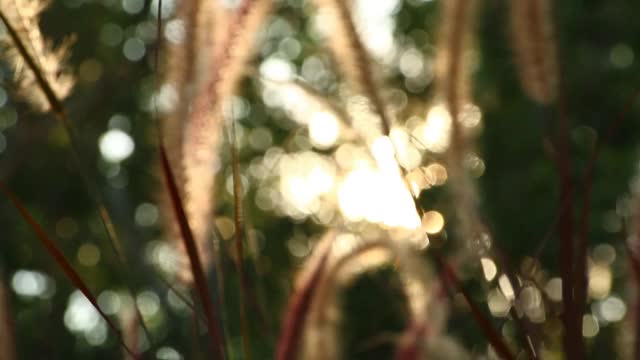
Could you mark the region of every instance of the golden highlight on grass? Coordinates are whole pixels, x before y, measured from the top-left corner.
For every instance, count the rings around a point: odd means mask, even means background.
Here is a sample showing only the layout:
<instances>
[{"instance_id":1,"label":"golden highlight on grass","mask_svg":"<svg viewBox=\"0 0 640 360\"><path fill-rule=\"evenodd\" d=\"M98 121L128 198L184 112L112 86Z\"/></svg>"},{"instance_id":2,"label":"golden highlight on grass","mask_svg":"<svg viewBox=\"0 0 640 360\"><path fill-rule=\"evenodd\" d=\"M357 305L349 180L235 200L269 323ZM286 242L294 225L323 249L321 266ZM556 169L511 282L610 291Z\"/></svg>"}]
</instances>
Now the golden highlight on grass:
<instances>
[{"instance_id":1,"label":"golden highlight on grass","mask_svg":"<svg viewBox=\"0 0 640 360\"><path fill-rule=\"evenodd\" d=\"M552 103L556 99L558 75L556 53L556 44L553 32L551 5L549 0L518 0L520 1L509 1L510 11L511 41L513 46L518 73L523 89L528 96L539 103L547 105Z\"/></svg>"}]
</instances>

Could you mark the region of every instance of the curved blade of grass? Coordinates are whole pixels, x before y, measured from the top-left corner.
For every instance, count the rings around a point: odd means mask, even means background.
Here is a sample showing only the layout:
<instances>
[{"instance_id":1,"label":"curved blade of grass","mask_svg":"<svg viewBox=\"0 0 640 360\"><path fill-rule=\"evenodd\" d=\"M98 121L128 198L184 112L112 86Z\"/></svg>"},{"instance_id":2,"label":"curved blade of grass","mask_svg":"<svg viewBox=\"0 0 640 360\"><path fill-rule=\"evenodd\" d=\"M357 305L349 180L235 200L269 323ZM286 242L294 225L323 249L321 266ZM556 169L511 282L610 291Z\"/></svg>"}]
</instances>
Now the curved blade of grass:
<instances>
[{"instance_id":1,"label":"curved blade of grass","mask_svg":"<svg viewBox=\"0 0 640 360\"><path fill-rule=\"evenodd\" d=\"M482 331L488 341L500 357L507 360L515 360L515 357L510 350L501 335L484 315L477 304L473 301L470 294L462 285L452 267L438 254L434 253L434 257L442 270L443 274L443 279L461 293L469 307L473 318Z\"/></svg>"},{"instance_id":2,"label":"curved blade of grass","mask_svg":"<svg viewBox=\"0 0 640 360\"><path fill-rule=\"evenodd\" d=\"M188 221L175 179L163 144L160 141L160 153L163 176L172 202L174 212L190 262L191 269L194 279L194 283L207 320L208 333L211 341L210 345L216 359L221 360L225 359L225 351L220 332L218 329L218 322L215 309L211 297L206 277L203 268L195 241L189 225Z\"/></svg>"},{"instance_id":3,"label":"curved blade of grass","mask_svg":"<svg viewBox=\"0 0 640 360\"><path fill-rule=\"evenodd\" d=\"M0 20L5 26L10 37L27 66L34 75L37 85L41 89L47 100L55 117L61 122L67 133L71 146L71 152L85 186L96 206L111 247L116 256L118 268L127 269L130 267L123 249L122 243L117 233L116 229L100 192L96 186L91 180L88 169L85 164L80 155L81 153L78 138L61 101L43 74L35 59L30 55L26 45L22 40L15 29L0 8ZM150 332L147 327L140 312L138 305L134 304L140 324L148 339L152 339ZM136 297L130 281L124 280L127 289L131 296ZM128 276L122 276L123 279L128 279Z\"/></svg>"},{"instance_id":4,"label":"curved blade of grass","mask_svg":"<svg viewBox=\"0 0 640 360\"><path fill-rule=\"evenodd\" d=\"M332 242L318 244L324 246L320 250L319 257L313 268L308 270L309 275L301 286L292 295L284 318L283 325L280 337L278 341L276 353L276 360L294 360L299 347L299 343L302 337L305 323L315 294L321 278L325 271L327 263L329 258Z\"/></svg>"},{"instance_id":5,"label":"curved blade of grass","mask_svg":"<svg viewBox=\"0 0 640 360\"><path fill-rule=\"evenodd\" d=\"M111 329L115 332L122 347L135 359L140 358L132 350L128 348L123 339L119 330L99 306L95 297L83 280L64 256L55 243L47 234L22 203L6 186L4 182L0 181L0 191L11 201L22 217L37 236L41 243L45 248L65 275L73 284L88 300L106 322Z\"/></svg>"}]
</instances>

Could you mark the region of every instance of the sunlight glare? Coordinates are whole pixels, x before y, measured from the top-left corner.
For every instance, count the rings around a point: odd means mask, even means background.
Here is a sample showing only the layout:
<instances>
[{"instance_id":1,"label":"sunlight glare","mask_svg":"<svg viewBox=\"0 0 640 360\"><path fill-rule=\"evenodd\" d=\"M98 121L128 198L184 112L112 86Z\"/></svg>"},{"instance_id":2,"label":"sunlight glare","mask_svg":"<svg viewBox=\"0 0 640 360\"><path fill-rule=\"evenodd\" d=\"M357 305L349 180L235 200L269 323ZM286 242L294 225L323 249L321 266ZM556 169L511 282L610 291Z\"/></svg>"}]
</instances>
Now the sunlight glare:
<instances>
[{"instance_id":1,"label":"sunlight glare","mask_svg":"<svg viewBox=\"0 0 640 360\"><path fill-rule=\"evenodd\" d=\"M328 111L317 111L312 114L309 123L309 136L312 144L316 147L321 149L325 149L329 148L335 144L340 134L340 129L337 117Z\"/></svg>"},{"instance_id":2,"label":"sunlight glare","mask_svg":"<svg viewBox=\"0 0 640 360\"><path fill-rule=\"evenodd\" d=\"M327 158L312 152L308 151L300 153L282 156L279 165L280 174L279 189L282 199L282 204L280 204L284 212L293 216L310 215L318 211L320 207L320 199L325 195L330 193L334 188L336 173L335 165Z\"/></svg>"},{"instance_id":3,"label":"sunlight glare","mask_svg":"<svg viewBox=\"0 0 640 360\"><path fill-rule=\"evenodd\" d=\"M422 224L424 231L428 234L436 234L442 231L444 227L445 221L443 216L439 212L435 211L428 211L423 215L422 220Z\"/></svg>"},{"instance_id":4,"label":"sunlight glare","mask_svg":"<svg viewBox=\"0 0 640 360\"><path fill-rule=\"evenodd\" d=\"M17 270L13 276L11 281L11 285L14 291L19 295L23 297L35 297L46 298L48 292L51 292L53 284L51 279L45 274L39 271L25 270Z\"/></svg>"},{"instance_id":5,"label":"sunlight glare","mask_svg":"<svg viewBox=\"0 0 640 360\"><path fill-rule=\"evenodd\" d=\"M436 105L431 108L428 113L425 122L414 129L413 134L426 149L427 150L437 153L442 153L448 148L450 139L451 123L451 116L443 105Z\"/></svg>"},{"instance_id":6,"label":"sunlight glare","mask_svg":"<svg viewBox=\"0 0 640 360\"><path fill-rule=\"evenodd\" d=\"M99 138L99 147L102 157L107 161L114 163L120 162L128 158L133 152L135 148L135 144L132 138L125 132L119 129L110 129Z\"/></svg>"},{"instance_id":7,"label":"sunlight glare","mask_svg":"<svg viewBox=\"0 0 640 360\"><path fill-rule=\"evenodd\" d=\"M588 275L588 288L589 296L594 299L603 299L608 296L611 290L612 284L612 275L611 271L609 267L605 265L595 264L589 270Z\"/></svg>"},{"instance_id":8,"label":"sunlight glare","mask_svg":"<svg viewBox=\"0 0 640 360\"><path fill-rule=\"evenodd\" d=\"M481 264L483 271L484 276L487 281L491 281L494 279L497 274L497 267L494 261L491 259L487 257L483 257L482 259L481 257Z\"/></svg>"},{"instance_id":9,"label":"sunlight glare","mask_svg":"<svg viewBox=\"0 0 640 360\"><path fill-rule=\"evenodd\" d=\"M351 221L366 221L383 224L390 227L401 227L409 229L416 229L420 226L421 222L415 211L413 200L399 176L394 176L369 167L360 167L350 172L345 178L338 190L338 199L340 208L344 216Z\"/></svg>"}]
</instances>

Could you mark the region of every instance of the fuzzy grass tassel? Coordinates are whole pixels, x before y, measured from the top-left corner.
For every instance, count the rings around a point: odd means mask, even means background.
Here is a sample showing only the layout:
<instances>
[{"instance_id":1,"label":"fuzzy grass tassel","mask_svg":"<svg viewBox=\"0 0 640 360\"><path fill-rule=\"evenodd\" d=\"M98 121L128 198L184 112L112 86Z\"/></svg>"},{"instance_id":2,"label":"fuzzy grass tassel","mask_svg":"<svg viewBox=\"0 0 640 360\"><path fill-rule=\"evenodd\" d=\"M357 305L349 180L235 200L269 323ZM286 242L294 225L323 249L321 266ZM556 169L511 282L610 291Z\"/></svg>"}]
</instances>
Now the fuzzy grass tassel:
<instances>
[{"instance_id":1,"label":"fuzzy grass tassel","mask_svg":"<svg viewBox=\"0 0 640 360\"><path fill-rule=\"evenodd\" d=\"M205 268L211 264L212 256L209 240L210 224L213 215L216 167L218 160L218 149L224 136L222 108L234 93L244 74L246 65L253 53L256 34L273 5L273 0L246 0L233 12L229 12L218 1L196 2L185 1L181 11L186 23L187 39L174 52L181 52L188 65L173 61L169 64L168 77L179 94L181 104L166 121L165 129L178 130L178 135L167 142L170 149L178 149L171 157L179 180L184 182L183 194L186 209ZM188 270L178 272L185 282L191 281ZM181 267L186 268L186 261L181 261ZM204 56L195 56L196 51Z\"/></svg>"},{"instance_id":2,"label":"fuzzy grass tassel","mask_svg":"<svg viewBox=\"0 0 640 360\"><path fill-rule=\"evenodd\" d=\"M512 39L512 44L516 57L516 64L522 86L527 95L540 104L549 105L556 99L557 77L556 45L553 30L551 15L551 5L549 0L518 0L509 2L510 6L510 20Z\"/></svg>"},{"instance_id":3,"label":"fuzzy grass tassel","mask_svg":"<svg viewBox=\"0 0 640 360\"><path fill-rule=\"evenodd\" d=\"M298 358L311 359L328 359L338 358L340 321L338 311L338 300L343 289L366 270L375 268L385 263L391 262L398 265L405 287L405 292L408 302L412 324L428 321L434 333L438 333L443 325L443 316L433 316L438 312L442 315L442 309L436 309L430 290L431 277L412 247L385 240L353 243L331 233L316 245L313 254L304 266L298 287L291 299L286 314L283 328L278 346L277 360L286 360Z\"/></svg>"},{"instance_id":4,"label":"fuzzy grass tassel","mask_svg":"<svg viewBox=\"0 0 640 360\"><path fill-rule=\"evenodd\" d=\"M451 125L451 140L447 152L447 158L450 183L455 204L459 226L457 231L464 244L472 249L472 252L488 250L488 245L482 240L485 236L480 218L477 212L478 204L478 198L474 184L464 166L464 160L470 146L461 126L460 119L464 111L464 105L469 102L470 94L469 58L471 53L469 44L471 30L473 26L475 4L475 0L449 0L441 4L441 21L436 66L437 72L436 79L439 95L449 113Z\"/></svg>"}]
</instances>

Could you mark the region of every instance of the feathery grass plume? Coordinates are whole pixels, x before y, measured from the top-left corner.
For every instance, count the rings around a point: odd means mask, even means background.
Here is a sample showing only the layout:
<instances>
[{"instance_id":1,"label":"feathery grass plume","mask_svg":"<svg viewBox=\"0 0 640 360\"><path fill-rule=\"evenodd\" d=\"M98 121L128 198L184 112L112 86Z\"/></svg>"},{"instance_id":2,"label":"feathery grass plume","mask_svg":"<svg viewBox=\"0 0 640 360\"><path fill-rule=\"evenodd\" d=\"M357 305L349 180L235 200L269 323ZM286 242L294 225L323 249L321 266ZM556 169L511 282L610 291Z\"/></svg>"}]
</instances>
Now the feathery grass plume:
<instances>
[{"instance_id":1,"label":"feathery grass plume","mask_svg":"<svg viewBox=\"0 0 640 360\"><path fill-rule=\"evenodd\" d=\"M517 69L522 87L528 96L539 103L547 105L553 102L556 97L556 88L558 80L556 50L556 44L553 32L551 4L549 0L518 0L509 2L510 10L511 42L515 53Z\"/></svg>"},{"instance_id":2,"label":"feathery grass plume","mask_svg":"<svg viewBox=\"0 0 640 360\"><path fill-rule=\"evenodd\" d=\"M372 62L361 40L353 20L350 9L351 1L341 0L314 0L325 25L326 34L334 59L338 64L347 80L354 88L365 96L372 107L375 114L380 117L382 134L390 139L390 135L393 122L379 90L380 86L375 76ZM398 169L403 176L403 184L413 199L410 183L405 179L406 172L404 168L400 166L397 156L399 152L395 143L391 140L391 150ZM418 216L422 216L422 209L414 197L415 210Z\"/></svg>"},{"instance_id":3,"label":"feathery grass plume","mask_svg":"<svg viewBox=\"0 0 640 360\"><path fill-rule=\"evenodd\" d=\"M448 111L451 115L452 141L451 147L460 157L464 150L462 146L462 137L459 120L463 106L469 99L470 86L469 67L470 49L469 44L471 31L474 21L475 0L449 0L440 4L441 17L438 46L436 61L436 87Z\"/></svg>"},{"instance_id":4,"label":"feathery grass plume","mask_svg":"<svg viewBox=\"0 0 640 360\"><path fill-rule=\"evenodd\" d=\"M70 37L55 49L51 42L44 39L38 25L38 21L41 13L48 4L48 1L38 0L0 0L0 19L7 29L8 36L0 37L0 44L6 59L13 67L18 84L18 93L30 102L36 108L42 111L52 110L57 113L62 111L59 100L65 98L70 94L75 80L69 69L65 64L68 56L68 49L72 42Z\"/></svg>"},{"instance_id":5,"label":"feathery grass plume","mask_svg":"<svg viewBox=\"0 0 640 360\"><path fill-rule=\"evenodd\" d=\"M14 331L13 318L10 305L10 295L4 280L4 275L2 269L0 269L0 360L12 360L16 359Z\"/></svg>"},{"instance_id":6,"label":"feathery grass plume","mask_svg":"<svg viewBox=\"0 0 640 360\"><path fill-rule=\"evenodd\" d=\"M185 124L194 95L200 93L213 68L211 61L213 50L213 46L221 41L221 36L226 34L227 10L218 5L218 1L183 0L179 2L176 15L172 22L175 26L169 29L165 28L167 43L167 52L163 87L167 88L175 97L165 109L162 124L165 146L170 149L169 158L177 178L182 184L182 148Z\"/></svg>"},{"instance_id":7,"label":"feathery grass plume","mask_svg":"<svg viewBox=\"0 0 640 360\"><path fill-rule=\"evenodd\" d=\"M223 106L231 98L244 74L245 67L253 52L256 34L273 5L273 0L245 0L232 16L228 30L222 42L214 46L211 66L213 70L202 90L196 95L192 110L185 125L184 141L182 146L185 183L184 193L187 213L191 222L195 238L203 258L203 264L208 267L211 262L208 237L214 203L213 195L216 171L214 166L218 161L218 150L223 137L222 128L224 124L222 113Z\"/></svg>"},{"instance_id":8,"label":"feathery grass plume","mask_svg":"<svg viewBox=\"0 0 640 360\"><path fill-rule=\"evenodd\" d=\"M184 130L193 96L202 88L202 73L206 68L203 64L210 59L211 40L208 35L212 28L210 19L218 15L217 8L214 1L195 1L180 1L178 7L176 16L172 21L184 30L184 36L168 33L166 45L167 52L165 68L165 79L163 87L168 89L175 94L175 99L164 115L161 124L164 144L169 151L167 155L178 184L183 184L182 146L184 139ZM174 240L179 253L178 263L185 266L177 266L181 270L188 269L188 258L182 242L178 241L180 235L178 226L174 219L170 195L165 191L160 191L158 196L162 214L165 220L167 234L170 239ZM189 271L185 270L177 274L179 278L191 283L192 277ZM180 192L184 197L184 189L180 186ZM162 173L161 169L157 170Z\"/></svg>"},{"instance_id":9,"label":"feathery grass plume","mask_svg":"<svg viewBox=\"0 0 640 360\"><path fill-rule=\"evenodd\" d=\"M437 56L436 61L436 88L446 107L451 117L451 143L449 150L456 163L461 163L465 148L464 140L459 121L463 107L469 101L470 84L469 67L470 49L469 44L475 6L475 0L451 0L443 2L440 6L441 17Z\"/></svg>"},{"instance_id":10,"label":"feathery grass plume","mask_svg":"<svg viewBox=\"0 0 640 360\"><path fill-rule=\"evenodd\" d=\"M425 269L424 263L416 255L415 249L407 242L395 242L388 240L369 241L359 244L346 244L338 239L334 246L339 248L334 250L325 271L320 280L310 308L304 334L304 359L315 359L338 358L340 317L336 310L341 290L362 273L368 270L390 262L396 263L405 286L404 292L408 302L410 328L405 331L409 333L414 324L428 324L432 335L440 333L447 313L438 307L433 300L430 290L431 277ZM422 352L422 346L415 351ZM348 249L340 254L340 249Z\"/></svg>"},{"instance_id":11,"label":"feathery grass plume","mask_svg":"<svg viewBox=\"0 0 640 360\"><path fill-rule=\"evenodd\" d=\"M183 140L184 120L187 116L195 81L197 77L196 68L197 47L200 46L198 36L198 14L209 15L209 11L200 11L200 1L180 1L175 18L171 20L173 24L178 24L177 28L183 30L185 36L179 36L179 30L174 34L170 32L166 35L166 61L163 87L167 87L175 96L175 101L171 102L162 119L161 123L165 146L171 150L168 156L176 177L180 181L182 172L181 155L181 147ZM169 201L165 192L161 192L163 199ZM166 221L167 224L174 225L174 221ZM165 32L170 31L165 28ZM166 215L170 214L169 210Z\"/></svg>"},{"instance_id":12,"label":"feathery grass plume","mask_svg":"<svg viewBox=\"0 0 640 360\"><path fill-rule=\"evenodd\" d=\"M330 47L334 57L348 81L360 92L367 97L377 115L380 116L382 133L387 136L390 134L392 122L379 91L379 85L374 76L372 63L366 50L362 43L352 18L349 8L351 2L344 0L314 0L322 16L324 26Z\"/></svg>"},{"instance_id":13,"label":"feathery grass plume","mask_svg":"<svg viewBox=\"0 0 640 360\"><path fill-rule=\"evenodd\" d=\"M461 239L468 246L475 250L487 250L489 238L483 228L477 209L479 201L474 183L465 169L464 160L470 146L461 126L460 120L463 115L469 100L470 85L469 66L470 48L469 44L471 30L474 24L475 0L449 0L441 4L441 19L438 48L436 62L436 88L449 114L451 126L450 144L447 150L447 158L450 183L459 223L457 231Z\"/></svg>"},{"instance_id":14,"label":"feathery grass plume","mask_svg":"<svg viewBox=\"0 0 640 360\"><path fill-rule=\"evenodd\" d=\"M314 248L312 255L308 258L300 273L296 282L294 291L290 298L282 323L282 329L279 338L276 351L276 360L294 360L297 356L300 350L300 342L303 335L303 330L308 319L310 309L318 288L319 283L326 269L335 239L336 235L336 231L328 231Z\"/></svg>"}]
</instances>

